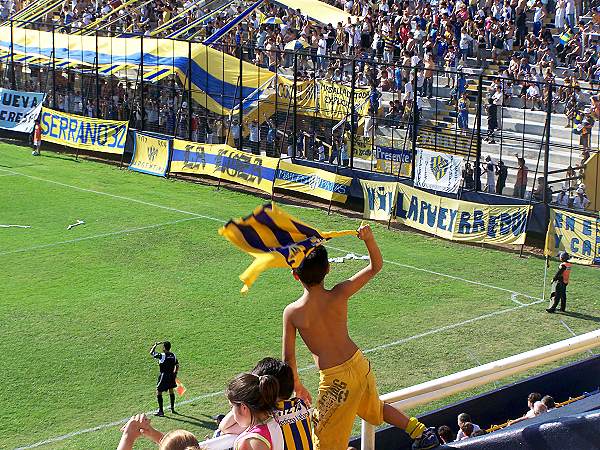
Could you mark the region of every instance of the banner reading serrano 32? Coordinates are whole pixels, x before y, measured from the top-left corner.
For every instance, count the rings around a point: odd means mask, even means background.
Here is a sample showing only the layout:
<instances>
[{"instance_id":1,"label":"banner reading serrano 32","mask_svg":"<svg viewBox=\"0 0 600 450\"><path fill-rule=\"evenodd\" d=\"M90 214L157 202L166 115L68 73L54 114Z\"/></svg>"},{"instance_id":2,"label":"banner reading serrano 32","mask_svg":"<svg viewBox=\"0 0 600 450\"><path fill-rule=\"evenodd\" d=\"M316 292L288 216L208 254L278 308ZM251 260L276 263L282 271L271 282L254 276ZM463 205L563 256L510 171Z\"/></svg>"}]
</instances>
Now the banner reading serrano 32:
<instances>
[{"instance_id":1,"label":"banner reading serrano 32","mask_svg":"<svg viewBox=\"0 0 600 450\"><path fill-rule=\"evenodd\" d=\"M270 157L261 156L239 151L225 144L210 144L196 143L174 138L170 173L189 173L205 175L233 182L258 189L271 194L277 167L278 159Z\"/></svg>"},{"instance_id":2,"label":"banner reading serrano 32","mask_svg":"<svg viewBox=\"0 0 600 450\"><path fill-rule=\"evenodd\" d=\"M30 133L34 129L35 121L40 113L44 99L46 94L42 93L14 91L14 90L0 88L0 128L7 129L14 131Z\"/></svg>"},{"instance_id":3,"label":"banner reading serrano 32","mask_svg":"<svg viewBox=\"0 0 600 450\"><path fill-rule=\"evenodd\" d=\"M128 169L162 177L166 176L169 162L170 148L170 140L138 132L135 133L134 151L132 159Z\"/></svg>"},{"instance_id":4,"label":"banner reading serrano 32","mask_svg":"<svg viewBox=\"0 0 600 450\"><path fill-rule=\"evenodd\" d=\"M527 218L529 205L491 205L468 202L439 196L422 191L400 183L398 187L399 193L397 208L397 219L400 223L431 234L451 240L499 244L515 244L519 245L525 243Z\"/></svg>"},{"instance_id":5,"label":"banner reading serrano 32","mask_svg":"<svg viewBox=\"0 0 600 450\"><path fill-rule=\"evenodd\" d=\"M124 150L128 127L128 121L115 121L90 118L61 112L44 107L42 110L41 119L42 140L62 145L78 148L90 151L97 151L107 153L122 154Z\"/></svg>"},{"instance_id":6,"label":"banner reading serrano 32","mask_svg":"<svg viewBox=\"0 0 600 450\"><path fill-rule=\"evenodd\" d=\"M600 264L600 219L596 217L592 217L554 208L550 208L550 219L547 233L545 251L545 256L558 256L559 251L566 251L571 257L571 261L576 263L589 265L594 264Z\"/></svg>"},{"instance_id":7,"label":"banner reading serrano 32","mask_svg":"<svg viewBox=\"0 0 600 450\"><path fill-rule=\"evenodd\" d=\"M345 203L347 199L352 178L335 174L321 169L313 168L292 163L281 160L275 183L275 187L300 192L327 200L331 200L343 203Z\"/></svg>"}]
</instances>

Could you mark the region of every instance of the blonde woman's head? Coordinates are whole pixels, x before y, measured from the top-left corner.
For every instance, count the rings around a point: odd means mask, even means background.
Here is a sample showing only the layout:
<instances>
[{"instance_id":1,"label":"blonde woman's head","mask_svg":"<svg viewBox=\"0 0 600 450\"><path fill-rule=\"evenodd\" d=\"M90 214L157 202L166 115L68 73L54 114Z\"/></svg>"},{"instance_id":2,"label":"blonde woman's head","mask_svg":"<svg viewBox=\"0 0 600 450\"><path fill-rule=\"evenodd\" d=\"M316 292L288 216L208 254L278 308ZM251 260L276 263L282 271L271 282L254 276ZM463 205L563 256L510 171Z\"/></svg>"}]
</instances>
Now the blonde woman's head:
<instances>
[{"instance_id":1,"label":"blonde woman's head","mask_svg":"<svg viewBox=\"0 0 600 450\"><path fill-rule=\"evenodd\" d=\"M159 450L200 450L199 442L193 434L185 430L178 429L180 430L174 430L164 435L160 443Z\"/></svg>"}]
</instances>

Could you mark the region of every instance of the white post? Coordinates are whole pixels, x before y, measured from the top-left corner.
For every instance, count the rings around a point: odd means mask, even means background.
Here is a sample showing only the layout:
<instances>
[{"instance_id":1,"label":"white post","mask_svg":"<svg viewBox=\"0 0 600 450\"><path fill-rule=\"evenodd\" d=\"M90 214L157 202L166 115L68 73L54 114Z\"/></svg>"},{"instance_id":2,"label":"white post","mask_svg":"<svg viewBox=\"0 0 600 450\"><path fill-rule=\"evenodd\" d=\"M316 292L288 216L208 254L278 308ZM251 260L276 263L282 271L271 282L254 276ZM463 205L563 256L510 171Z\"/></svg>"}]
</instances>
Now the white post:
<instances>
[{"instance_id":1,"label":"white post","mask_svg":"<svg viewBox=\"0 0 600 450\"><path fill-rule=\"evenodd\" d=\"M361 424L361 450L375 450L375 427L362 419Z\"/></svg>"}]
</instances>

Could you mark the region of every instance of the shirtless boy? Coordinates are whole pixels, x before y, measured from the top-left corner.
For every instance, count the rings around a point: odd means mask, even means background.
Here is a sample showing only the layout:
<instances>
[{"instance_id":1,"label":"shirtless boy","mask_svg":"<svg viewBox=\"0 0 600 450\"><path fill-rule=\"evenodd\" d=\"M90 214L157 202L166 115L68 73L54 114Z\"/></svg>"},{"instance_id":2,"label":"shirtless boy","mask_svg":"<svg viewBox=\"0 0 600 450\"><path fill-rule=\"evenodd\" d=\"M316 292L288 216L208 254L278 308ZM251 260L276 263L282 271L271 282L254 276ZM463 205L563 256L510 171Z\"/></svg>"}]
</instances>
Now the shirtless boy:
<instances>
[{"instance_id":1,"label":"shirtless boy","mask_svg":"<svg viewBox=\"0 0 600 450\"><path fill-rule=\"evenodd\" d=\"M310 404L312 398L298 377L295 352L296 330L311 352L320 373L319 389L313 420L313 442L315 450L346 450L356 414L374 426L386 422L404 430L415 440L413 449L427 449L436 447L439 443L433 429L428 429L414 417L410 418L390 405L383 403L379 398L373 373L369 362L349 336L347 325L348 300L381 270L383 263L382 256L369 226L360 226L357 237L365 242L370 258L370 264L352 277L329 290L324 287L324 279L330 268L326 249L322 246L317 247L293 273L294 278L302 283L304 290L302 297L286 307L283 316L283 359L293 368L295 394Z\"/></svg>"}]
</instances>

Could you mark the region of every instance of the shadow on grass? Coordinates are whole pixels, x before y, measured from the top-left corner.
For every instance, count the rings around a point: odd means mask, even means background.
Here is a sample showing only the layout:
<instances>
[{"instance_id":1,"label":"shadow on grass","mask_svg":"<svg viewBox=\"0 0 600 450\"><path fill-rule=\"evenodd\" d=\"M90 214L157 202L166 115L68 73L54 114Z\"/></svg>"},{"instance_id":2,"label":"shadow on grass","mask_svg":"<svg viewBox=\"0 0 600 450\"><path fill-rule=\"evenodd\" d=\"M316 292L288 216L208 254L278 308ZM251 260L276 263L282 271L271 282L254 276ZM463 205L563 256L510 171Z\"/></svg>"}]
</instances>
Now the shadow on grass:
<instances>
[{"instance_id":1,"label":"shadow on grass","mask_svg":"<svg viewBox=\"0 0 600 450\"><path fill-rule=\"evenodd\" d=\"M564 312L560 312L560 314L583 320L591 321L593 322L600 323L600 317L590 315L582 313L574 312L570 311L566 311Z\"/></svg>"},{"instance_id":2,"label":"shadow on grass","mask_svg":"<svg viewBox=\"0 0 600 450\"><path fill-rule=\"evenodd\" d=\"M208 420L203 419L192 416L179 413L174 413L176 414L165 415L165 419L186 423L196 426L202 427L207 429L214 430L217 428L216 422L207 416Z\"/></svg>"}]
</instances>

